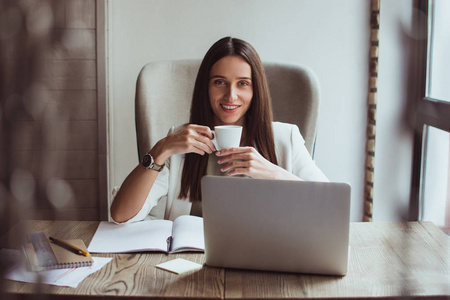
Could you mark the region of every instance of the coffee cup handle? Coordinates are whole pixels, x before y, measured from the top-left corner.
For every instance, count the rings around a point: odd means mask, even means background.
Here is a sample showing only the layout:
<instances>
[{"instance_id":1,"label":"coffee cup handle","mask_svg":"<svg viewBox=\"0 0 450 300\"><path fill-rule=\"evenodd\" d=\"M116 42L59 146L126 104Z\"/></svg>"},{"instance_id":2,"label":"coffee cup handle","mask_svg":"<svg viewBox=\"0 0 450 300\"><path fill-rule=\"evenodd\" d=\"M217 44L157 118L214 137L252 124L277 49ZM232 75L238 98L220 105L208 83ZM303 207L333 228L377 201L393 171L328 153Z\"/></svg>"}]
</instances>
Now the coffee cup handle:
<instances>
[{"instance_id":1,"label":"coffee cup handle","mask_svg":"<svg viewBox=\"0 0 450 300\"><path fill-rule=\"evenodd\" d=\"M211 141L214 145L217 150L219 150L218 147L216 139L215 131L213 129L212 131L213 135L213 139Z\"/></svg>"}]
</instances>

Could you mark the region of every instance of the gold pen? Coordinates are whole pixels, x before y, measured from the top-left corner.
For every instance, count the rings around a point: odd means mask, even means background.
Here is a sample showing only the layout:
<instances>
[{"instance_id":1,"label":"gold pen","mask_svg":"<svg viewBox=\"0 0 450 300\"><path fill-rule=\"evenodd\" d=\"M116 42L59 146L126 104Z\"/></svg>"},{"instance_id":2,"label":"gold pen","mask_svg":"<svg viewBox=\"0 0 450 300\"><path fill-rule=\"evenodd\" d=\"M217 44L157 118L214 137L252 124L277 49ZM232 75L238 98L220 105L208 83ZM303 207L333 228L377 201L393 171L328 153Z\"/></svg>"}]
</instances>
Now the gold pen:
<instances>
[{"instance_id":1,"label":"gold pen","mask_svg":"<svg viewBox=\"0 0 450 300\"><path fill-rule=\"evenodd\" d=\"M71 244L57 238L51 237L48 238L54 243L76 254L82 255L85 256L90 256L89 252L83 250Z\"/></svg>"}]
</instances>

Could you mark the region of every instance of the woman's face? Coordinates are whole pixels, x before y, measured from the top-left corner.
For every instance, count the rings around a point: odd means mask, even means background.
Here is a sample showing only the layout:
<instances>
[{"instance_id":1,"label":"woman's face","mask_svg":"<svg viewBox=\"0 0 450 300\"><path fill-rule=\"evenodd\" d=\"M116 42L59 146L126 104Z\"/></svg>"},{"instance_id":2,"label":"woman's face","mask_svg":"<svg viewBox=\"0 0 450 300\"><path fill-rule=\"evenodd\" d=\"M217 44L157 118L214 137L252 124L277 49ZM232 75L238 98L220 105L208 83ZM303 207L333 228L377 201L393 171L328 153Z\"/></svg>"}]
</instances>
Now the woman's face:
<instances>
[{"instance_id":1,"label":"woman's face","mask_svg":"<svg viewBox=\"0 0 450 300\"><path fill-rule=\"evenodd\" d=\"M253 95L252 76L251 78L252 71L250 65L240 56L225 56L214 64L210 70L209 89L209 97L211 106L214 113L214 125L239 125L243 126L245 121L245 114L249 108Z\"/></svg>"}]
</instances>

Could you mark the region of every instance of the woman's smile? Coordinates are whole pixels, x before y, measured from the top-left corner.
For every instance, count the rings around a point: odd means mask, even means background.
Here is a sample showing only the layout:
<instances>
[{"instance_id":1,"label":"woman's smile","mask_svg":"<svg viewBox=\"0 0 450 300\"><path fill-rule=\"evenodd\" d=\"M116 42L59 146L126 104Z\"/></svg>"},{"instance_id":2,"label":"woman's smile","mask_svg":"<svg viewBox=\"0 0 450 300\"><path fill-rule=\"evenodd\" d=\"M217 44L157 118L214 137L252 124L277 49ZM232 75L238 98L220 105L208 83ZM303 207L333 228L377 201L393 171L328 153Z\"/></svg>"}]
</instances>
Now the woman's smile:
<instances>
[{"instance_id":1,"label":"woman's smile","mask_svg":"<svg viewBox=\"0 0 450 300\"><path fill-rule=\"evenodd\" d=\"M229 105L221 104L221 106L225 112L229 113L233 113L241 106L235 105Z\"/></svg>"}]
</instances>

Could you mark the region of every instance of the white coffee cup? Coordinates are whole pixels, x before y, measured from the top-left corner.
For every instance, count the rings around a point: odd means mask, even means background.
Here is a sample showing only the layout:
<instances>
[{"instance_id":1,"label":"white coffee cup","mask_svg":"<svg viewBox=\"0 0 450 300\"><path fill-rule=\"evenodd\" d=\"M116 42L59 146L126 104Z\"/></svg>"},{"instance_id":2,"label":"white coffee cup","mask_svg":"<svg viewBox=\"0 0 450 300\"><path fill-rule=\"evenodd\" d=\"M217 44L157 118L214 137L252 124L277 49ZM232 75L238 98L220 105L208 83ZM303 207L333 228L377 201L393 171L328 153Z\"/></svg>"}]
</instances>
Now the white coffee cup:
<instances>
[{"instance_id":1,"label":"white coffee cup","mask_svg":"<svg viewBox=\"0 0 450 300\"><path fill-rule=\"evenodd\" d=\"M242 131L242 126L234 125L222 125L220 126L215 126L213 131L214 137L212 141L215 146L217 150L221 150L240 146L240 143Z\"/></svg>"}]
</instances>

